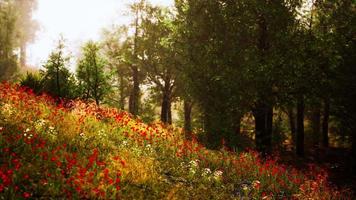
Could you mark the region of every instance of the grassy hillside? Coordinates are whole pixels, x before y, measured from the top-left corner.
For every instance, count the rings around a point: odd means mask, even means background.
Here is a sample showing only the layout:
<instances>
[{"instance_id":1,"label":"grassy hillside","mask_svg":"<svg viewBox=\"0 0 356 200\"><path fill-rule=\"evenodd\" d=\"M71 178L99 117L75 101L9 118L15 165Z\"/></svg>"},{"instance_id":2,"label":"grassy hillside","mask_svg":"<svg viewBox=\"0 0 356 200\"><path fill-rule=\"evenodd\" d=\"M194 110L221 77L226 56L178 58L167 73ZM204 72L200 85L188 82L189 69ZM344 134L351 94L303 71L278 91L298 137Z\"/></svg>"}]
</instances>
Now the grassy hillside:
<instances>
[{"instance_id":1,"label":"grassy hillside","mask_svg":"<svg viewBox=\"0 0 356 200\"><path fill-rule=\"evenodd\" d=\"M331 199L352 198L347 192L340 192L328 185L326 172L311 165L305 172L281 165L274 159L262 161L254 151L235 153L226 150L212 151L206 149L195 141L184 141L182 131L172 128L165 128L160 124L147 125L131 117L128 113L109 108L98 108L93 105L77 101L68 106L58 105L48 96L35 96L28 90L4 83L0 85L0 199L40 198L47 199L69 198L78 199L239 199L245 197L252 199Z\"/></svg>"}]
</instances>

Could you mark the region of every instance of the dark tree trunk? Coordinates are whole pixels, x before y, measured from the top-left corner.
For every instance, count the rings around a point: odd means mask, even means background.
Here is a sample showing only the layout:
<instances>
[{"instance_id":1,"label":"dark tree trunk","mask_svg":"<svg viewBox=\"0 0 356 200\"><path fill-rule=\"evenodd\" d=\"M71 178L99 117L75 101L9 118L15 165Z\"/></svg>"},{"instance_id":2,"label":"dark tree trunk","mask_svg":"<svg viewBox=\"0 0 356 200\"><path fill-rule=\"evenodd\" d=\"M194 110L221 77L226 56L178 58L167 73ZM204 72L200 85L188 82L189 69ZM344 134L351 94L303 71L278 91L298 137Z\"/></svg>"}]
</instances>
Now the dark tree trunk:
<instances>
[{"instance_id":1,"label":"dark tree trunk","mask_svg":"<svg viewBox=\"0 0 356 200\"><path fill-rule=\"evenodd\" d=\"M191 139L191 135L192 129L191 120L192 104L189 100L185 100L184 103L184 127L185 135L186 139Z\"/></svg>"},{"instance_id":2,"label":"dark tree trunk","mask_svg":"<svg viewBox=\"0 0 356 200\"><path fill-rule=\"evenodd\" d=\"M255 136L256 148L261 152L264 154L267 154L271 152L272 131L273 115L273 108L263 103L259 103L254 110L255 126Z\"/></svg>"},{"instance_id":3,"label":"dark tree trunk","mask_svg":"<svg viewBox=\"0 0 356 200\"><path fill-rule=\"evenodd\" d=\"M140 90L139 85L139 72L137 66L132 66L132 70L133 86L130 96L129 103L129 112L135 116L139 115L138 114L138 110L139 110L138 106L139 102L139 94Z\"/></svg>"},{"instance_id":4,"label":"dark tree trunk","mask_svg":"<svg viewBox=\"0 0 356 200\"><path fill-rule=\"evenodd\" d=\"M351 130L352 146L351 155L352 153L351 157L352 155L353 174L356 175L356 129L355 124L353 124Z\"/></svg>"},{"instance_id":5,"label":"dark tree trunk","mask_svg":"<svg viewBox=\"0 0 356 200\"><path fill-rule=\"evenodd\" d=\"M288 115L290 126L292 141L295 146L296 144L296 123L295 112L293 108L291 107L289 108L288 109Z\"/></svg>"},{"instance_id":6,"label":"dark tree trunk","mask_svg":"<svg viewBox=\"0 0 356 200\"><path fill-rule=\"evenodd\" d=\"M301 96L298 98L297 107L297 135L296 140L297 138L296 149L296 154L301 157L304 156L304 106L305 108L304 102L304 98L305 97Z\"/></svg>"},{"instance_id":7,"label":"dark tree trunk","mask_svg":"<svg viewBox=\"0 0 356 200\"><path fill-rule=\"evenodd\" d=\"M325 148L329 147L329 138L328 134L329 124L330 106L330 104L329 99L325 99L324 102L323 116L322 127L322 144Z\"/></svg>"},{"instance_id":8,"label":"dark tree trunk","mask_svg":"<svg viewBox=\"0 0 356 200\"><path fill-rule=\"evenodd\" d=\"M273 117L273 107L271 106L267 106L266 109L266 135L265 139L264 144L266 147L267 153L270 153L272 150L272 141Z\"/></svg>"},{"instance_id":9,"label":"dark tree trunk","mask_svg":"<svg viewBox=\"0 0 356 200\"><path fill-rule=\"evenodd\" d=\"M168 117L169 110L168 112L169 108L170 101L169 92L169 88L167 87L170 87L166 84L163 91L162 90L163 95L162 93L161 111L161 121L166 124L167 122L168 124L168 120L169 116Z\"/></svg>"},{"instance_id":10,"label":"dark tree trunk","mask_svg":"<svg viewBox=\"0 0 356 200\"><path fill-rule=\"evenodd\" d=\"M137 64L137 57L138 53L137 48L137 42L139 31L138 33L139 23L139 11L140 10L136 9L135 18L135 30L134 41L133 54L134 64L131 65L132 75L133 85L129 100L129 111L132 115L137 116L139 112L138 103L139 105L139 95L140 91L139 84L139 72Z\"/></svg>"},{"instance_id":11,"label":"dark tree trunk","mask_svg":"<svg viewBox=\"0 0 356 200\"><path fill-rule=\"evenodd\" d=\"M168 124L170 124L171 126L172 122L172 104L171 99L170 97L168 104L168 108L167 113L168 111L167 116L168 116L167 120Z\"/></svg>"}]
</instances>

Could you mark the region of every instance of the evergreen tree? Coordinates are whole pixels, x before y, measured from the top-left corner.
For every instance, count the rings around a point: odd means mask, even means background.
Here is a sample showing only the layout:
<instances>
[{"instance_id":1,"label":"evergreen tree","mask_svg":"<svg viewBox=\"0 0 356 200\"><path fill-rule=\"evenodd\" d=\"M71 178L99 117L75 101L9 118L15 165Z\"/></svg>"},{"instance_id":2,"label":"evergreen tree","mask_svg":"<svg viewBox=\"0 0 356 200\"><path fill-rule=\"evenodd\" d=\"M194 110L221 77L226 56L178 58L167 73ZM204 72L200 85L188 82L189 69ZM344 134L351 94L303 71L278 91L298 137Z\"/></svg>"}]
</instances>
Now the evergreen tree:
<instances>
[{"instance_id":1,"label":"evergreen tree","mask_svg":"<svg viewBox=\"0 0 356 200\"><path fill-rule=\"evenodd\" d=\"M43 91L56 97L63 98L74 98L74 92L75 82L74 77L67 68L69 64L70 57L65 55L65 49L64 40L61 38L58 42L56 49L51 53L47 61L43 67L45 70L41 70L42 79Z\"/></svg>"},{"instance_id":2,"label":"evergreen tree","mask_svg":"<svg viewBox=\"0 0 356 200\"><path fill-rule=\"evenodd\" d=\"M110 78L108 74L105 69L107 67L107 63L104 59L100 51L100 45L92 41L88 41L82 49L83 54L82 57L78 62L77 73L77 78L79 82L79 88L81 97L87 100L93 98L97 105L101 104L100 103L109 92L111 87L109 83Z\"/></svg>"}]
</instances>

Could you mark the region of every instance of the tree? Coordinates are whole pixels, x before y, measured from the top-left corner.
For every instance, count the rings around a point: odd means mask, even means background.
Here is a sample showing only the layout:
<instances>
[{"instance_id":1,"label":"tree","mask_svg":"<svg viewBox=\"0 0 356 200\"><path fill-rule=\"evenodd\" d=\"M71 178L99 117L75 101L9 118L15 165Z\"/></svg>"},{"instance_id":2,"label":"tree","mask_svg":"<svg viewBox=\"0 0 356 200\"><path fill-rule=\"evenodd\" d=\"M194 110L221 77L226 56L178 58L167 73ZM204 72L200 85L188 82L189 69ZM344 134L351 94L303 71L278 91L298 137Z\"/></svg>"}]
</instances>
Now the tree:
<instances>
[{"instance_id":1,"label":"tree","mask_svg":"<svg viewBox=\"0 0 356 200\"><path fill-rule=\"evenodd\" d=\"M114 76L114 85L117 85L117 90L118 100L118 106L121 110L125 110L126 99L129 95L129 86L130 70L130 65L128 61L129 48L127 45L128 34L128 30L126 26L122 26L118 27L114 26L110 29L104 30L103 35L104 35L103 44L103 48L106 59L111 72L117 76Z\"/></svg>"},{"instance_id":2,"label":"tree","mask_svg":"<svg viewBox=\"0 0 356 200\"><path fill-rule=\"evenodd\" d=\"M25 51L27 42L31 41L34 37L35 33L37 29L36 22L32 18L32 13L34 9L36 4L36 0L2 0L0 3L0 70L2 73L0 76L0 80L8 80L15 77L14 76L18 68L18 59L20 59L20 66L24 66L26 61L25 62L26 55ZM18 56L15 50L20 49L20 53Z\"/></svg>"},{"instance_id":3,"label":"tree","mask_svg":"<svg viewBox=\"0 0 356 200\"><path fill-rule=\"evenodd\" d=\"M132 56L130 60L130 65L132 76L132 88L130 93L129 102L129 112L135 116L139 114L140 91L140 69L138 57L139 57L140 53L138 49L139 43L138 38L142 33L142 32L139 28L140 24L142 21L142 15L144 8L146 4L145 0L140 0L139 2L135 3L133 3L130 7L132 13L134 13L134 21L132 25L134 31L134 35L131 42L132 48Z\"/></svg>"},{"instance_id":4,"label":"tree","mask_svg":"<svg viewBox=\"0 0 356 200\"><path fill-rule=\"evenodd\" d=\"M26 63L26 58L27 54L26 52L27 44L34 41L35 36L36 32L38 29L38 25L36 21L32 18L32 14L35 9L36 9L37 5L37 0L15 0L14 3L16 7L17 15L16 28L17 26L17 38L20 51L20 65L21 67L25 67Z\"/></svg>"},{"instance_id":5,"label":"tree","mask_svg":"<svg viewBox=\"0 0 356 200\"><path fill-rule=\"evenodd\" d=\"M223 1L176 1L180 34L183 42L182 47L186 60L183 72L187 78L186 84L191 85L191 93L200 105L205 115L205 127L210 143L225 139L228 145L233 146L242 116L249 110L252 110L255 118L256 146L263 152L268 152L271 147L273 108L277 102L277 91L281 84L282 69L285 64L285 50L287 50L290 33L294 23L297 1L282 2L278 1Z\"/></svg>"},{"instance_id":6,"label":"tree","mask_svg":"<svg viewBox=\"0 0 356 200\"><path fill-rule=\"evenodd\" d=\"M145 73L150 84L153 84L156 89L159 93L161 97L161 122L171 124L172 122L172 114L171 107L176 87L176 78L177 74L175 68L177 64L176 58L177 58L173 45L173 29L172 31L173 23L173 17L167 9L160 8L158 7L146 6L145 11L145 17L143 18L141 26L144 33L143 37L139 38L142 40L140 48L143 48L143 54L144 58L141 59L143 72Z\"/></svg>"},{"instance_id":7,"label":"tree","mask_svg":"<svg viewBox=\"0 0 356 200\"><path fill-rule=\"evenodd\" d=\"M41 70L42 82L43 87L43 91L50 94L55 97L61 98L65 98L69 99L74 97L74 87L75 81L73 76L67 68L69 64L70 57L65 55L65 49L64 40L62 37L58 42L57 46L55 50L53 50L44 66L43 65L44 70Z\"/></svg>"},{"instance_id":8,"label":"tree","mask_svg":"<svg viewBox=\"0 0 356 200\"><path fill-rule=\"evenodd\" d=\"M1 72L0 77L0 81L7 80L11 79L17 70L17 57L14 51L16 47L16 26L15 26L17 18L16 17L16 13L15 11L16 9L11 0L4 1L0 1L0 70Z\"/></svg>"},{"instance_id":9,"label":"tree","mask_svg":"<svg viewBox=\"0 0 356 200\"><path fill-rule=\"evenodd\" d=\"M82 97L87 100L91 98L95 100L96 104L99 106L105 95L107 95L110 90L110 86L109 82L110 78L105 69L107 62L103 58L100 52L100 47L96 42L90 41L83 46L82 50L83 54L81 59L78 61L77 74L77 78L79 82L80 93Z\"/></svg>"}]
</instances>

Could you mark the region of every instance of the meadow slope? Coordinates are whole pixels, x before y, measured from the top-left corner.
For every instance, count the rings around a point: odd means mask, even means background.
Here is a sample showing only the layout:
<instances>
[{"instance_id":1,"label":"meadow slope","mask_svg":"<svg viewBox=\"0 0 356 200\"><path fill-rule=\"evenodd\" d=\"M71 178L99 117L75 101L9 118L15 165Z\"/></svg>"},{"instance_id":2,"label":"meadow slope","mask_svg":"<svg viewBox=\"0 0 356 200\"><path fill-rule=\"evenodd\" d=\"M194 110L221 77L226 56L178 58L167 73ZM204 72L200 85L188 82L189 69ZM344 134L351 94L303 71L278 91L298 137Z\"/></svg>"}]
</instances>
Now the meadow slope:
<instances>
[{"instance_id":1,"label":"meadow slope","mask_svg":"<svg viewBox=\"0 0 356 200\"><path fill-rule=\"evenodd\" d=\"M102 107L98 108L93 104L74 101L69 105L57 104L50 96L35 96L31 91L11 84L3 83L0 87L0 199L56 199L60 198L77 199L241 199L245 197L249 199L352 199L348 191L339 191L328 184L327 172L312 165L304 172L279 164L276 158L262 161L256 152L250 151L235 153L227 150L215 151L208 150L197 142L184 140L184 135L180 130L157 123L149 125L143 123L126 113L112 108Z\"/></svg>"}]
</instances>

